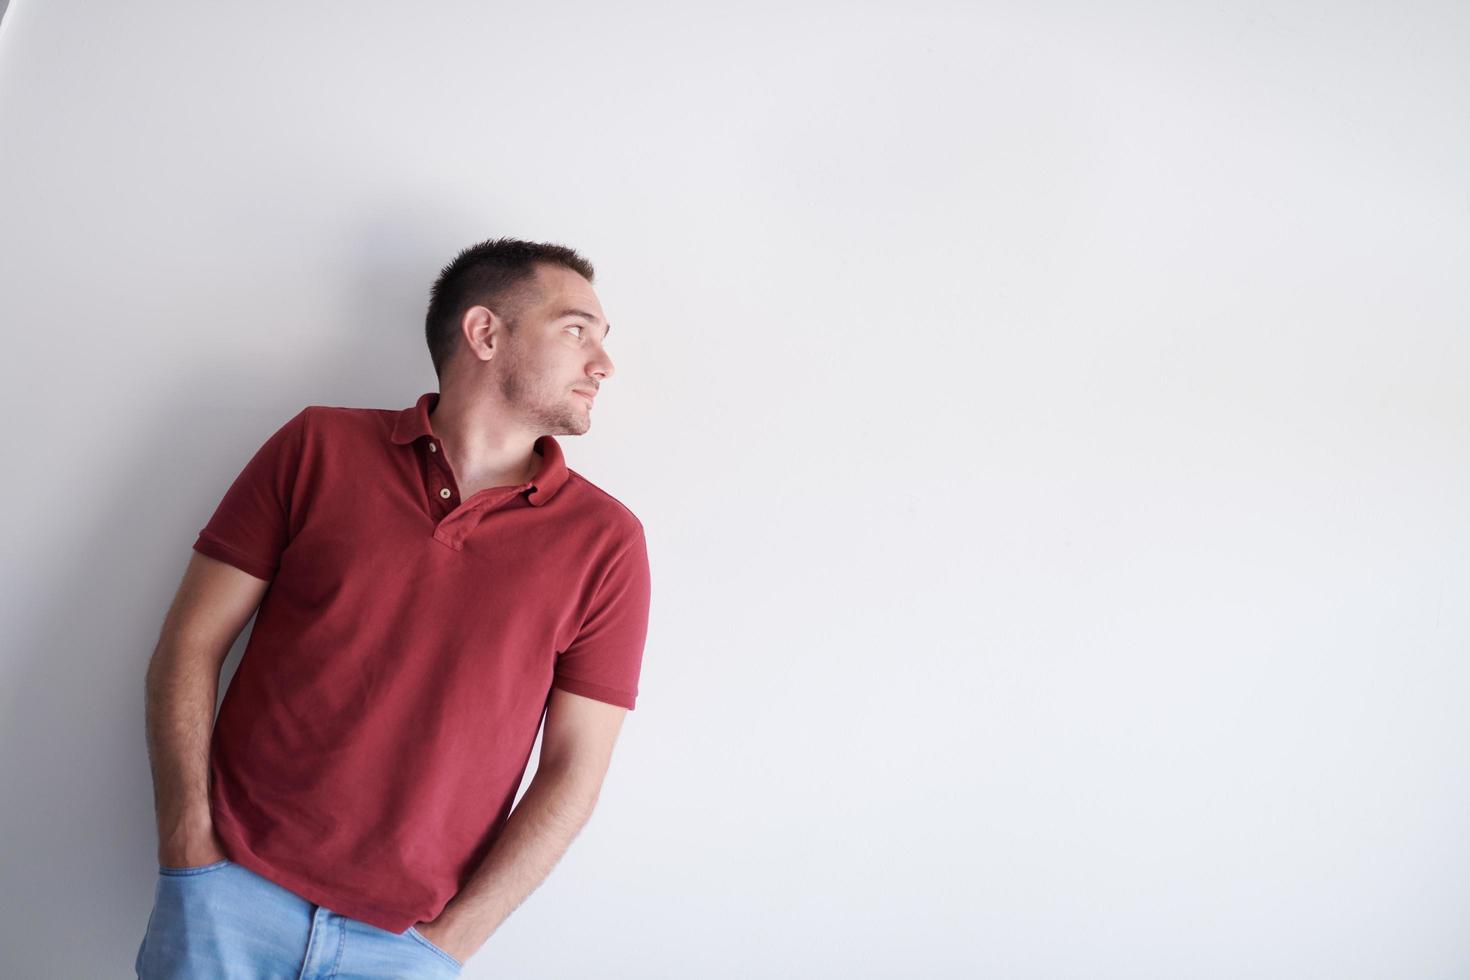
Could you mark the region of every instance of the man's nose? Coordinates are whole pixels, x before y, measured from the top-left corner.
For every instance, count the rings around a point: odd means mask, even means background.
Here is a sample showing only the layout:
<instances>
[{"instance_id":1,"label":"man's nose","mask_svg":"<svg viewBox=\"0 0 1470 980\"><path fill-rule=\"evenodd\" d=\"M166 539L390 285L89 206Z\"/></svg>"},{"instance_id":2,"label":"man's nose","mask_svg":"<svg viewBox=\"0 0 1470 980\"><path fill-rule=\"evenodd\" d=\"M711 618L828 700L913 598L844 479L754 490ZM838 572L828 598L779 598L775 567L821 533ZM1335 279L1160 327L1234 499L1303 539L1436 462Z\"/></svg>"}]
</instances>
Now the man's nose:
<instances>
[{"instance_id":1,"label":"man's nose","mask_svg":"<svg viewBox=\"0 0 1470 980\"><path fill-rule=\"evenodd\" d=\"M615 373L615 367L612 360L604 350L593 362L591 368L591 373L598 377L600 381L604 381Z\"/></svg>"}]
</instances>

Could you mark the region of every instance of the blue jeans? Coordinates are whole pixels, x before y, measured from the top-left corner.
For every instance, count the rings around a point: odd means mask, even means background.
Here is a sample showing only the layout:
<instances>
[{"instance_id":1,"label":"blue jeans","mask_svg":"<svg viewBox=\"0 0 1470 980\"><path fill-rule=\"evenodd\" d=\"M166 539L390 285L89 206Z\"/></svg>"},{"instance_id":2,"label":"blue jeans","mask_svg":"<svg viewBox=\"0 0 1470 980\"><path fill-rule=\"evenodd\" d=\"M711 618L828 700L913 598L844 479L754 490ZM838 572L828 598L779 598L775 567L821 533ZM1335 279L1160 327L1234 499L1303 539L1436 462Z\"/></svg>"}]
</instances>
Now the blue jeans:
<instances>
[{"instance_id":1,"label":"blue jeans","mask_svg":"<svg viewBox=\"0 0 1470 980\"><path fill-rule=\"evenodd\" d=\"M159 868L153 907L134 967L140 980L181 980L197 978L256 980L385 980L389 978L445 978L459 976L461 965L411 927L400 935L310 903L289 890L232 861L224 860L196 868Z\"/></svg>"}]
</instances>

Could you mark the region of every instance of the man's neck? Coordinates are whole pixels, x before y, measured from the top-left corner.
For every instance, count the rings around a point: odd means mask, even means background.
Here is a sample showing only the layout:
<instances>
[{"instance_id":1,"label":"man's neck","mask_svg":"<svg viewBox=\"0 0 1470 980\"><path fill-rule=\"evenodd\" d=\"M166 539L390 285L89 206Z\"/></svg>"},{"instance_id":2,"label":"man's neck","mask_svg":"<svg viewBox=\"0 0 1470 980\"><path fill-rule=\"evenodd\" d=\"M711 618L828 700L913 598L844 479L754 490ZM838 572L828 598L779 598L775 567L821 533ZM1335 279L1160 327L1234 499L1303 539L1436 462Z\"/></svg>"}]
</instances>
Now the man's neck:
<instances>
[{"instance_id":1,"label":"man's neck","mask_svg":"<svg viewBox=\"0 0 1470 980\"><path fill-rule=\"evenodd\" d=\"M467 485L481 488L522 484L529 481L539 469L542 457L534 451L535 437L515 430L508 431L504 423L498 423L496 413L446 399L442 393L429 417L431 429L463 490Z\"/></svg>"}]
</instances>

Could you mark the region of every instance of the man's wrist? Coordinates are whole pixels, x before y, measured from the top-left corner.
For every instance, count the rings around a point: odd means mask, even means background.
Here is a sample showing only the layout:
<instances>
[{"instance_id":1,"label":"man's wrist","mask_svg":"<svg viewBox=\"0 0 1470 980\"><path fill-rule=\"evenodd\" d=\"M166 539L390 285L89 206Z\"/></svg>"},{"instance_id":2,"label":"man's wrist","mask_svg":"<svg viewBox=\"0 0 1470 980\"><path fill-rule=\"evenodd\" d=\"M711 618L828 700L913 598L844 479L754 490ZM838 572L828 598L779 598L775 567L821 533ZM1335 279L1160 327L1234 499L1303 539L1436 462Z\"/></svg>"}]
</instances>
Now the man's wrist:
<instances>
[{"instance_id":1,"label":"man's wrist","mask_svg":"<svg viewBox=\"0 0 1470 980\"><path fill-rule=\"evenodd\" d=\"M208 849L217 848L216 837L211 813L207 806L202 807L195 806L161 817L158 826L158 851L161 863L168 863L165 859L178 860L181 855L196 852L202 845Z\"/></svg>"},{"instance_id":2,"label":"man's wrist","mask_svg":"<svg viewBox=\"0 0 1470 980\"><path fill-rule=\"evenodd\" d=\"M454 935L456 939L483 942L486 937L478 935L479 931L473 918L462 905L451 900L434 921L436 925L441 926L445 932Z\"/></svg>"},{"instance_id":3,"label":"man's wrist","mask_svg":"<svg viewBox=\"0 0 1470 980\"><path fill-rule=\"evenodd\" d=\"M207 801L188 805L159 815L158 826L161 839L198 833L212 828L212 814Z\"/></svg>"},{"instance_id":4,"label":"man's wrist","mask_svg":"<svg viewBox=\"0 0 1470 980\"><path fill-rule=\"evenodd\" d=\"M485 931L462 906L456 906L452 899L434 920L420 924L419 931L423 934L425 925L432 934L431 940L462 963L481 948L489 938Z\"/></svg>"}]
</instances>

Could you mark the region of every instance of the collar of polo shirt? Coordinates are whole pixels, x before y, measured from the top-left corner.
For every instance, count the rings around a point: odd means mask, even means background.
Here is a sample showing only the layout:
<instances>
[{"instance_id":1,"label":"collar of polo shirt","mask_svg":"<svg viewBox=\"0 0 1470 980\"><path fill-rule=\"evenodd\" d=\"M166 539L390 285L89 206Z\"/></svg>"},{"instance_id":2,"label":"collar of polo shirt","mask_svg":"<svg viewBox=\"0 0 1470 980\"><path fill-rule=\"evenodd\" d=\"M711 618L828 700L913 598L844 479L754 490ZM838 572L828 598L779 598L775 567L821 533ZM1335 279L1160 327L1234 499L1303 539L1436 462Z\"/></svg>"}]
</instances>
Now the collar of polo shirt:
<instances>
[{"instance_id":1,"label":"collar of polo shirt","mask_svg":"<svg viewBox=\"0 0 1470 980\"><path fill-rule=\"evenodd\" d=\"M527 498L532 505L541 506L550 500L567 480L567 470L560 446L551 435L542 435L534 442L533 449L541 455L542 462L536 474L530 482L534 488ZM394 444L408 445L419 439L433 437L429 418L439 399L438 392L427 392L420 396L414 405L400 411L395 421L390 438Z\"/></svg>"}]
</instances>

